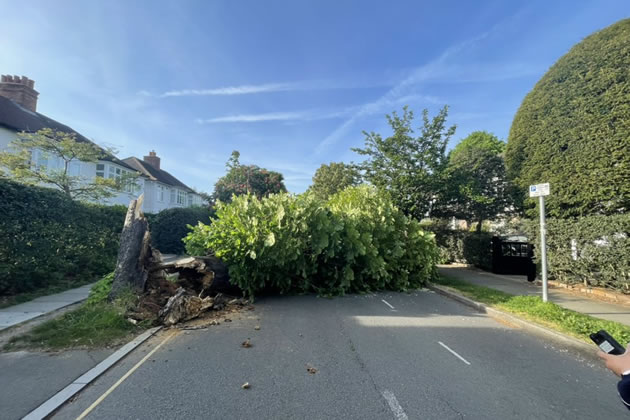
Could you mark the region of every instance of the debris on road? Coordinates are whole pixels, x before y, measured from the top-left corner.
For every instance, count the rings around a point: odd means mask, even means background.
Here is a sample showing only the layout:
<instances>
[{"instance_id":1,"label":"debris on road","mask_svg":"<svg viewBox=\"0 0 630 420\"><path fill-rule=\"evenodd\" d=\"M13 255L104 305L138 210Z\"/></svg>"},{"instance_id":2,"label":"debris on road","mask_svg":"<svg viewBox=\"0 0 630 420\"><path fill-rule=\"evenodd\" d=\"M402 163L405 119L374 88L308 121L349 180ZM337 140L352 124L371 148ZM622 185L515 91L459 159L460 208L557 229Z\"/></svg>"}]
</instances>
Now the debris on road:
<instances>
[{"instance_id":1,"label":"debris on road","mask_svg":"<svg viewBox=\"0 0 630 420\"><path fill-rule=\"evenodd\" d=\"M250 384L247 382L242 385L242 389L248 389L250 388Z\"/></svg>"},{"instance_id":2,"label":"debris on road","mask_svg":"<svg viewBox=\"0 0 630 420\"><path fill-rule=\"evenodd\" d=\"M251 344L249 337L247 340L240 344L244 348L250 348L254 345Z\"/></svg>"},{"instance_id":3,"label":"debris on road","mask_svg":"<svg viewBox=\"0 0 630 420\"><path fill-rule=\"evenodd\" d=\"M258 331L259 329L260 331L261 327L257 325L257 326L254 327L254 329Z\"/></svg>"},{"instance_id":4,"label":"debris on road","mask_svg":"<svg viewBox=\"0 0 630 420\"><path fill-rule=\"evenodd\" d=\"M319 371L316 368L307 364L307 372L311 374L315 374Z\"/></svg>"},{"instance_id":5,"label":"debris on road","mask_svg":"<svg viewBox=\"0 0 630 420\"><path fill-rule=\"evenodd\" d=\"M214 298L208 297L202 299L197 296L187 294L187 290L180 286L173 296L169 298L166 304L158 314L161 321L165 326L171 326L181 321L186 321L197 317L202 313L210 309L214 306Z\"/></svg>"}]
</instances>

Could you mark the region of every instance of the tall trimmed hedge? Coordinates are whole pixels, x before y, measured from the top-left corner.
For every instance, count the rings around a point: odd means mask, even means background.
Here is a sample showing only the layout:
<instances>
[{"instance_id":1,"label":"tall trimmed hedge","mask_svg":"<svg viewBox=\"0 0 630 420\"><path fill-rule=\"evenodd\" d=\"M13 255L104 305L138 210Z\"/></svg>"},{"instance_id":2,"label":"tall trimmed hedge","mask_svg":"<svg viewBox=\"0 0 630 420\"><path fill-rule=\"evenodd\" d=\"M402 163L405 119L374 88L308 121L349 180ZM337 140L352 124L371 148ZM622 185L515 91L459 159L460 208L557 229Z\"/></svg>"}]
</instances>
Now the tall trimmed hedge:
<instances>
[{"instance_id":1,"label":"tall trimmed hedge","mask_svg":"<svg viewBox=\"0 0 630 420\"><path fill-rule=\"evenodd\" d=\"M126 210L125 206L107 206L91 205L73 201L59 191L45 188L27 186L0 178L0 295L11 295L56 285L80 283L99 277L114 269L118 250L119 238L124 222Z\"/></svg>"},{"instance_id":2,"label":"tall trimmed hedge","mask_svg":"<svg viewBox=\"0 0 630 420\"><path fill-rule=\"evenodd\" d=\"M624 19L584 39L556 62L524 99L512 123L506 150L506 163L509 175L520 187L524 199L528 185L544 182L551 182L551 194L547 200L547 209L552 217L566 218L598 214L611 215L630 210L630 74L630 19ZM534 206L534 200L527 200L527 205Z\"/></svg>"},{"instance_id":3,"label":"tall trimmed hedge","mask_svg":"<svg viewBox=\"0 0 630 420\"><path fill-rule=\"evenodd\" d=\"M207 208L197 207L191 208L173 208L164 210L149 217L149 226L151 233L152 245L163 253L170 254L183 254L185 250L183 239L190 231L188 225L195 226L198 222L209 223L213 212Z\"/></svg>"},{"instance_id":4,"label":"tall trimmed hedge","mask_svg":"<svg viewBox=\"0 0 630 420\"><path fill-rule=\"evenodd\" d=\"M486 270L492 270L492 234L488 232L484 231L479 232L456 229L451 229L448 222L440 220L422 223L424 228L434 233L439 252L439 262L443 264L456 262L459 263L467 263Z\"/></svg>"},{"instance_id":5,"label":"tall trimmed hedge","mask_svg":"<svg viewBox=\"0 0 630 420\"><path fill-rule=\"evenodd\" d=\"M433 234L423 231L417 221L408 218L394 206L388 197L367 186L348 188L332 196L327 202L319 200L309 193L296 196L285 194L275 194L260 200L250 195L236 197L231 204L217 204L217 214L211 225L198 225L186 239L187 250L192 254L213 253L228 265L232 281L251 296L266 287L283 292L316 292L323 295L332 295L354 292L385 289L402 290L419 287L434 276L437 253Z\"/></svg>"},{"instance_id":6,"label":"tall trimmed hedge","mask_svg":"<svg viewBox=\"0 0 630 420\"><path fill-rule=\"evenodd\" d=\"M593 216L574 219L547 219L547 233L546 237L547 245L548 271L551 278L558 281L569 284L580 284L615 289L624 293L630 294L630 213L612 216ZM526 228L531 243L538 244L540 240L539 235L539 224L535 221L527 221ZM536 260L540 258L538 246L535 250ZM571 248L573 239L575 247Z\"/></svg>"}]
</instances>

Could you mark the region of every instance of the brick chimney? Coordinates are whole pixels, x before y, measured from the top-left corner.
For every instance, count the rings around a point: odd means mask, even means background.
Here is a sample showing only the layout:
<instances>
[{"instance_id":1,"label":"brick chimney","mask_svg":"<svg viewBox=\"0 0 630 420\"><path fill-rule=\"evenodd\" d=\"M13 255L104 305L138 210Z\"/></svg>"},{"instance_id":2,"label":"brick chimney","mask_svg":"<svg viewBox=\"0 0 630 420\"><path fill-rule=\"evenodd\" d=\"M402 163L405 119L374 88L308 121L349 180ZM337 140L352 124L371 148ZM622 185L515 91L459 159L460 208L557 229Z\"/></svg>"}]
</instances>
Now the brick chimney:
<instances>
[{"instance_id":1,"label":"brick chimney","mask_svg":"<svg viewBox=\"0 0 630 420\"><path fill-rule=\"evenodd\" d=\"M19 77L21 76L2 75L0 79L0 96L5 97L26 108L34 112L36 111L37 100L39 93L34 88L34 81L29 79L25 76Z\"/></svg>"},{"instance_id":2,"label":"brick chimney","mask_svg":"<svg viewBox=\"0 0 630 420\"><path fill-rule=\"evenodd\" d=\"M155 168L160 170L160 158L157 156L155 151L153 150L154 151L150 151L148 156L144 156L143 161L149 164Z\"/></svg>"}]
</instances>

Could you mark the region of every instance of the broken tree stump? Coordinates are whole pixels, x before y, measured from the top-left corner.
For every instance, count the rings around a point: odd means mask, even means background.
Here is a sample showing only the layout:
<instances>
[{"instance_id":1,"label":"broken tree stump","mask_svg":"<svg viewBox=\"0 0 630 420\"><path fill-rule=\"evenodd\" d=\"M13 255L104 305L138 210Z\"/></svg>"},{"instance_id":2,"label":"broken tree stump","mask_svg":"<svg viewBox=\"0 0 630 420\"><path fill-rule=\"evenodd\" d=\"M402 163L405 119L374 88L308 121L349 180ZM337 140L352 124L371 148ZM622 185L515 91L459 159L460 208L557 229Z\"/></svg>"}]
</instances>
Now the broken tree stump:
<instances>
[{"instance_id":1,"label":"broken tree stump","mask_svg":"<svg viewBox=\"0 0 630 420\"><path fill-rule=\"evenodd\" d=\"M186 289L180 287L172 297L168 301L159 314L160 319L165 326L171 326L180 322L189 320L197 317L206 311L212 308L214 304L214 299L210 297L202 298L192 295L187 294Z\"/></svg>"},{"instance_id":2,"label":"broken tree stump","mask_svg":"<svg viewBox=\"0 0 630 420\"><path fill-rule=\"evenodd\" d=\"M144 196L142 195L136 200L132 200L129 205L120 239L120 244L111 292L109 295L110 300L115 299L123 290L130 289L141 292L144 290L145 285L148 275L148 268L154 259L159 259L159 251L151 249L150 242L150 235L148 223L141 210Z\"/></svg>"}]
</instances>

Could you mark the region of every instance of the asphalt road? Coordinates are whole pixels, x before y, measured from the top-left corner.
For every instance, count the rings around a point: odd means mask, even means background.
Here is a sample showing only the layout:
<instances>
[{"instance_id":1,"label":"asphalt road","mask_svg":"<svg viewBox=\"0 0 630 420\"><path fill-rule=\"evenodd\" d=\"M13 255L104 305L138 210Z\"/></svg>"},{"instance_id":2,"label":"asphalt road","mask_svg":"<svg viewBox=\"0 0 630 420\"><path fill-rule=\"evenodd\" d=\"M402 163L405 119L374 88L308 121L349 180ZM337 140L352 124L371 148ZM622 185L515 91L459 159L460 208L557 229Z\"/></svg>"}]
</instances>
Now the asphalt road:
<instances>
[{"instance_id":1,"label":"asphalt road","mask_svg":"<svg viewBox=\"0 0 630 420\"><path fill-rule=\"evenodd\" d=\"M560 345L503 324L428 290L409 294L387 293L329 299L306 296L266 298L257 301L255 311L246 311L229 322L203 330L182 332L163 342L172 332L164 331L103 376L55 415L54 419L74 419L91 406L87 419L503 419L602 419L625 418L628 414L616 394L616 378L591 358L583 358ZM128 371L160 344L160 348L126 378ZM242 348L241 342L250 337L253 348ZM314 374L307 372L308 366L318 369ZM245 381L252 386L248 389L240 388Z\"/></svg>"}]
</instances>

